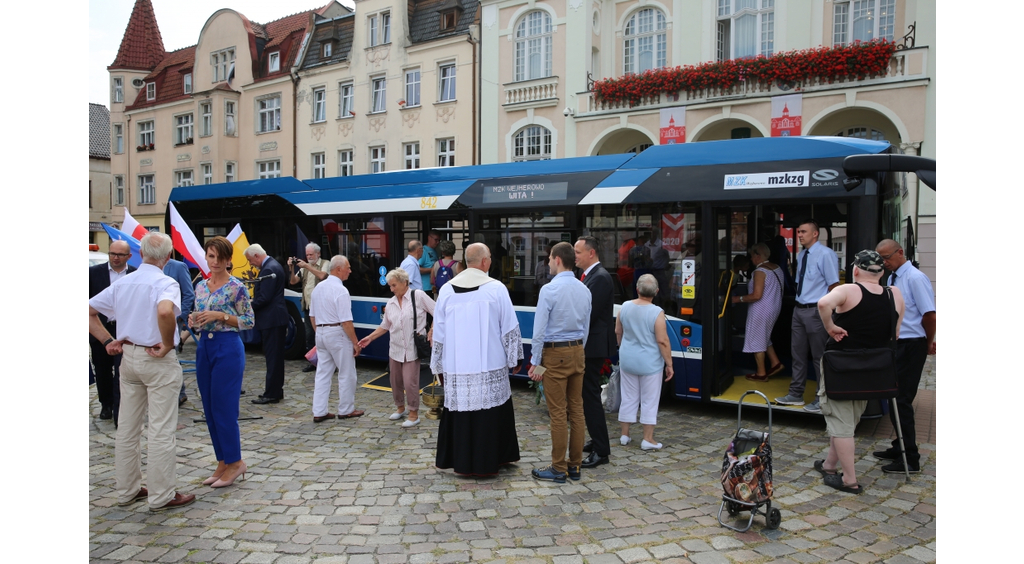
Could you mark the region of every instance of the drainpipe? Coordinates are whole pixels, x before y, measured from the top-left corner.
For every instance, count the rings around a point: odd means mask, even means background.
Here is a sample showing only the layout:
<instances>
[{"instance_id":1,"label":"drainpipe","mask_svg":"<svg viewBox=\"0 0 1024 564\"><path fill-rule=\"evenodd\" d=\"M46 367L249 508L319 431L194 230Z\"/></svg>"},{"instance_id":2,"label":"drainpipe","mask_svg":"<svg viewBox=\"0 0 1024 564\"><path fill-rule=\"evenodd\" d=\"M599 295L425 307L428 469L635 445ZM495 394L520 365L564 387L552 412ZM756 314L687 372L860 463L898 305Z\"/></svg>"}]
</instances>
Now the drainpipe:
<instances>
[{"instance_id":1,"label":"drainpipe","mask_svg":"<svg viewBox=\"0 0 1024 564\"><path fill-rule=\"evenodd\" d=\"M293 134L292 147L293 153L292 176L293 178L297 178L297 111L298 102L297 98L298 86L298 77L294 67L290 70L290 74L293 84L293 101L291 105L293 110L293 117L292 124Z\"/></svg>"},{"instance_id":2,"label":"drainpipe","mask_svg":"<svg viewBox=\"0 0 1024 564\"><path fill-rule=\"evenodd\" d=\"M130 152L130 144L126 144L125 150L126 162L125 189L126 194L125 195L124 207L128 210L130 201L130 165L131 161ZM131 115L125 112L125 120L126 124L125 131L125 139L134 141L134 138L130 136L130 125ZM122 218L121 227L123 227L124 218Z\"/></svg>"},{"instance_id":3,"label":"drainpipe","mask_svg":"<svg viewBox=\"0 0 1024 564\"><path fill-rule=\"evenodd\" d=\"M478 62L478 49L479 39L474 37L474 35L479 35L479 27L471 24L469 31L468 41L471 43L473 52L472 61L472 70L473 78L472 82L476 87L476 91L472 97L472 114L476 122L473 129L473 134L472 143L475 148L473 165L479 164L481 159L481 148L478 139L482 138L481 127L481 121L477 108L477 97L482 90L482 74L478 74L477 70Z\"/></svg>"}]
</instances>

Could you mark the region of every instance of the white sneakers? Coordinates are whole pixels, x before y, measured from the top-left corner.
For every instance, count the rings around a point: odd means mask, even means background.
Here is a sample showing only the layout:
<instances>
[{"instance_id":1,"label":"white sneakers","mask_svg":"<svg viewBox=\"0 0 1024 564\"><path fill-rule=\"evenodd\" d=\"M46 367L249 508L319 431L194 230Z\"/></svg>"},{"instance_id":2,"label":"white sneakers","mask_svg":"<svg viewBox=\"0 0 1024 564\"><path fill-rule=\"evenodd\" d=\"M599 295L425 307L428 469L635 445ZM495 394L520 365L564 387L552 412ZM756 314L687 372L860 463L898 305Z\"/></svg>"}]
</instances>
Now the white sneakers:
<instances>
[{"instance_id":1,"label":"white sneakers","mask_svg":"<svg viewBox=\"0 0 1024 564\"><path fill-rule=\"evenodd\" d=\"M660 450L663 446L661 442L653 444L643 439L641 446L642 450Z\"/></svg>"},{"instance_id":2,"label":"white sneakers","mask_svg":"<svg viewBox=\"0 0 1024 564\"><path fill-rule=\"evenodd\" d=\"M623 435L621 436L620 437L620 443L623 447L627 445L631 442L631 438L627 435Z\"/></svg>"},{"instance_id":3,"label":"white sneakers","mask_svg":"<svg viewBox=\"0 0 1024 564\"><path fill-rule=\"evenodd\" d=\"M417 420L406 420L406 421L402 423L402 427L405 428L410 428L415 426L419 424L421 420L419 419L415 419Z\"/></svg>"},{"instance_id":4,"label":"white sneakers","mask_svg":"<svg viewBox=\"0 0 1024 564\"><path fill-rule=\"evenodd\" d=\"M400 419L406 415L408 414L408 409L407 409L402 412L396 412L390 415L389 418L390 420L395 421Z\"/></svg>"}]
</instances>

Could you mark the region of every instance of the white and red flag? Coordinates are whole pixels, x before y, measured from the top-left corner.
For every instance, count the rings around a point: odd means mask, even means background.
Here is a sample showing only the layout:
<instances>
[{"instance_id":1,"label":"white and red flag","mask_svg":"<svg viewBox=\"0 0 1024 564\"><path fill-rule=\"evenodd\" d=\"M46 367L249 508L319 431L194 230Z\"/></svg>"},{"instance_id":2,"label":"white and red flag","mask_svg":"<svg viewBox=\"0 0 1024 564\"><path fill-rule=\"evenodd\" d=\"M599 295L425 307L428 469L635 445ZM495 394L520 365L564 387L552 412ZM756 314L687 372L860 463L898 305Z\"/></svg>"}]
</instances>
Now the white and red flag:
<instances>
[{"instance_id":1,"label":"white and red flag","mask_svg":"<svg viewBox=\"0 0 1024 564\"><path fill-rule=\"evenodd\" d=\"M120 230L140 241L148 232L146 228L142 226L131 216L126 207L124 211L124 219Z\"/></svg>"},{"instance_id":2,"label":"white and red flag","mask_svg":"<svg viewBox=\"0 0 1024 564\"><path fill-rule=\"evenodd\" d=\"M170 213L171 235L174 249L182 255L186 263L199 269L204 279L210 276L209 268L206 261L204 249L188 226L178 213L173 204L168 203Z\"/></svg>"}]
</instances>

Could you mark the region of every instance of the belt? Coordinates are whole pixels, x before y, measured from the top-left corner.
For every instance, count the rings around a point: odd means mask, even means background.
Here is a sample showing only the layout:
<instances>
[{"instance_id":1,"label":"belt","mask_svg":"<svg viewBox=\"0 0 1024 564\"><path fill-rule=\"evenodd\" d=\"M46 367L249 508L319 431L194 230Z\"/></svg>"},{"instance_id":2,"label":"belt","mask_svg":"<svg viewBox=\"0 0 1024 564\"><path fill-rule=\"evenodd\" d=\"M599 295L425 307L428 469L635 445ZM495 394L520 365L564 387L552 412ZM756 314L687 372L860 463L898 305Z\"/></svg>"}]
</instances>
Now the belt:
<instances>
[{"instance_id":1,"label":"belt","mask_svg":"<svg viewBox=\"0 0 1024 564\"><path fill-rule=\"evenodd\" d=\"M583 345L583 341L581 339L577 340L557 342L550 342L544 343L543 348L559 348L576 346Z\"/></svg>"},{"instance_id":2,"label":"belt","mask_svg":"<svg viewBox=\"0 0 1024 564\"><path fill-rule=\"evenodd\" d=\"M317 327L337 327L342 325L342 323L333 323L329 324L317 324Z\"/></svg>"},{"instance_id":3,"label":"belt","mask_svg":"<svg viewBox=\"0 0 1024 564\"><path fill-rule=\"evenodd\" d=\"M897 340L900 341L926 341L927 337L906 338L901 337Z\"/></svg>"},{"instance_id":4,"label":"belt","mask_svg":"<svg viewBox=\"0 0 1024 564\"><path fill-rule=\"evenodd\" d=\"M147 346L143 345L139 345L132 342L126 339L122 341L123 346L124 345L129 345L137 347L146 348L154 348L156 345Z\"/></svg>"},{"instance_id":5,"label":"belt","mask_svg":"<svg viewBox=\"0 0 1024 564\"><path fill-rule=\"evenodd\" d=\"M798 308L813 308L817 307L817 303L806 304L796 303L795 303L795 307Z\"/></svg>"}]
</instances>

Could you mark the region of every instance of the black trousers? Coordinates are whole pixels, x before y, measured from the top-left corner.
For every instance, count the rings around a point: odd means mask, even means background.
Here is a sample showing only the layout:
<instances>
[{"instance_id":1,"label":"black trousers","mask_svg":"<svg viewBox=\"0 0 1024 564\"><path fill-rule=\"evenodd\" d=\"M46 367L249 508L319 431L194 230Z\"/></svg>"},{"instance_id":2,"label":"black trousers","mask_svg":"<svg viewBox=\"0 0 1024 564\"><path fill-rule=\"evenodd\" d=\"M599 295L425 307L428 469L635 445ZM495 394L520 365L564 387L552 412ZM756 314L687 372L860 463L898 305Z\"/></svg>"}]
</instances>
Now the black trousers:
<instances>
[{"instance_id":1,"label":"black trousers","mask_svg":"<svg viewBox=\"0 0 1024 564\"><path fill-rule=\"evenodd\" d=\"M605 413L601 399L601 377L599 372L604 363L606 358L586 358L582 395L585 421L587 429L592 441L593 450L598 456L605 457L610 454L610 448Z\"/></svg>"},{"instance_id":2,"label":"black trousers","mask_svg":"<svg viewBox=\"0 0 1024 564\"><path fill-rule=\"evenodd\" d=\"M96 338L90 338L90 345L98 399L102 407L110 408L113 412L115 422L119 411L120 392L119 387L119 367L121 355L112 356L107 354L105 347Z\"/></svg>"},{"instance_id":3,"label":"black trousers","mask_svg":"<svg viewBox=\"0 0 1024 564\"><path fill-rule=\"evenodd\" d=\"M304 320L305 334L304 332L305 340L305 351L307 352L315 346L315 332L313 326L312 328L311 320L308 309L304 310L305 315Z\"/></svg>"},{"instance_id":4,"label":"black trousers","mask_svg":"<svg viewBox=\"0 0 1024 564\"><path fill-rule=\"evenodd\" d=\"M912 405L917 393L928 350L928 343L926 338L915 338L911 339L898 339L897 344L897 378L898 394L896 398L897 413L890 412L890 418L895 430L897 415L902 431L908 464L912 467L919 467L920 457L916 440L916 433L914 413ZM892 441L893 450L899 451L899 444L898 439Z\"/></svg>"},{"instance_id":5,"label":"black trousers","mask_svg":"<svg viewBox=\"0 0 1024 564\"><path fill-rule=\"evenodd\" d=\"M260 331L262 346L267 366L265 392L261 395L265 397L279 399L283 398L284 370L284 343L286 331L286 326L280 326L264 329Z\"/></svg>"}]
</instances>

